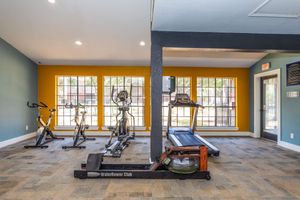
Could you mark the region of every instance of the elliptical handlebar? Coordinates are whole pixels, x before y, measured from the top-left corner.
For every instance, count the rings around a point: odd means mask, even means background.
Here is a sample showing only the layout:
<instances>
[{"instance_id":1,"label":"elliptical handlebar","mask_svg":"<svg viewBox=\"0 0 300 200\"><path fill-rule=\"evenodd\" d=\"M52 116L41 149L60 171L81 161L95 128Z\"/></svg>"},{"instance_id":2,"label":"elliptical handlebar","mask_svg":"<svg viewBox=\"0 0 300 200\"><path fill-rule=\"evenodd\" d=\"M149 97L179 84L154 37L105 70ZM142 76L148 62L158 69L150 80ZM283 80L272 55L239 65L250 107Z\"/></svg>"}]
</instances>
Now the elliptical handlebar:
<instances>
[{"instance_id":1,"label":"elliptical handlebar","mask_svg":"<svg viewBox=\"0 0 300 200\"><path fill-rule=\"evenodd\" d=\"M133 87L131 83L130 87L129 98L128 106L131 105L132 101L132 87Z\"/></svg>"},{"instance_id":2,"label":"elliptical handlebar","mask_svg":"<svg viewBox=\"0 0 300 200\"><path fill-rule=\"evenodd\" d=\"M79 103L78 104L77 106L80 108L86 109L85 108L85 106Z\"/></svg>"},{"instance_id":3,"label":"elliptical handlebar","mask_svg":"<svg viewBox=\"0 0 300 200\"><path fill-rule=\"evenodd\" d=\"M116 104L118 107L118 102L114 99L114 95L115 91L114 86L112 86L111 99L115 105Z\"/></svg>"},{"instance_id":4,"label":"elliptical handlebar","mask_svg":"<svg viewBox=\"0 0 300 200\"><path fill-rule=\"evenodd\" d=\"M65 106L65 108L72 109L76 106L71 103L69 104L70 103L66 103Z\"/></svg>"},{"instance_id":5,"label":"elliptical handlebar","mask_svg":"<svg viewBox=\"0 0 300 200\"><path fill-rule=\"evenodd\" d=\"M129 93L125 89L119 92L116 96L115 98L114 95L116 91L114 86L112 86L111 97L112 102L118 106L116 107L120 107L119 102L126 102L124 103L128 106L130 106L132 102L132 87L133 87L131 83Z\"/></svg>"}]
</instances>

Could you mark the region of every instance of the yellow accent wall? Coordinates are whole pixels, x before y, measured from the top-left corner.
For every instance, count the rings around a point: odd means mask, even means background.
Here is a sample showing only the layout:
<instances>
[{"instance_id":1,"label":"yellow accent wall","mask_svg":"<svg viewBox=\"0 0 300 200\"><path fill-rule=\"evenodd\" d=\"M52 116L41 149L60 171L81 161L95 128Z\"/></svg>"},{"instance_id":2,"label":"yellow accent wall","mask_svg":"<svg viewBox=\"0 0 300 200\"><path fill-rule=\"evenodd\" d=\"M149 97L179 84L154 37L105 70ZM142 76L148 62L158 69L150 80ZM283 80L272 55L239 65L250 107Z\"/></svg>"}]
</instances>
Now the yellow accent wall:
<instances>
[{"instance_id":1,"label":"yellow accent wall","mask_svg":"<svg viewBox=\"0 0 300 200\"><path fill-rule=\"evenodd\" d=\"M64 75L85 76L97 76L98 82L98 124L99 128L103 127L103 76L142 76L145 80L145 126L149 131L150 123L150 67L142 66L134 66L136 67L124 66L119 67L117 66L50 66L40 65L38 68L38 99L46 104L50 107L55 107L56 101L56 76ZM184 76L191 77L191 98L195 100L196 98L196 83L197 77L235 77L237 82L236 84L237 88L237 126L240 131L249 131L249 68L218 68L196 67L164 67L163 72L163 76ZM43 117L48 117L48 112L44 111L42 113ZM52 127L53 128L56 123L56 119L54 116Z\"/></svg>"}]
</instances>

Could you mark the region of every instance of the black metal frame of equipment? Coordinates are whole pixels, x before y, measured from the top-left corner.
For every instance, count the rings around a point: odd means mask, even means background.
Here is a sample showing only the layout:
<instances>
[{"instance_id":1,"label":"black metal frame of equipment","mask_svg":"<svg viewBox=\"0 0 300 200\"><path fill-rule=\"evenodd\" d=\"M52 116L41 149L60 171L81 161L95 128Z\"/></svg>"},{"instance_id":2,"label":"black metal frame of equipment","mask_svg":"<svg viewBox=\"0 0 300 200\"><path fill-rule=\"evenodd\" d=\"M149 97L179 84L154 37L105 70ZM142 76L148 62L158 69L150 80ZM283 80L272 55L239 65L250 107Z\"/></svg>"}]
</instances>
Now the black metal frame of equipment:
<instances>
[{"instance_id":1,"label":"black metal frame of equipment","mask_svg":"<svg viewBox=\"0 0 300 200\"><path fill-rule=\"evenodd\" d=\"M135 136L135 118L130 112L130 107L132 103L132 85L131 83L129 92L124 88L123 90L119 91L115 90L114 86L112 87L111 96L111 101L117 106L118 110L118 112L116 116L116 125L113 127L108 127L111 132L110 138L105 146L103 153L105 157L121 157L122 153L125 148L129 146L130 142L130 140L134 140ZM131 122L132 132L130 129L128 125L129 121L129 117L131 117ZM116 93L116 96L113 95ZM113 141L114 136L115 140Z\"/></svg>"},{"instance_id":2,"label":"black metal frame of equipment","mask_svg":"<svg viewBox=\"0 0 300 200\"><path fill-rule=\"evenodd\" d=\"M145 179L203 179L210 180L211 178L210 173L207 169L207 147L203 146L199 147L198 146L190 147L173 147L167 147L165 152L161 156L160 160L152 164L102 164L104 155L100 153L96 154L89 154L89 156L86 164L82 164L81 170L74 170L74 177L79 179L94 178L122 178ZM171 172L167 168L162 162L167 158L195 158L199 159L199 170L193 173L187 174L180 174Z\"/></svg>"},{"instance_id":3,"label":"black metal frame of equipment","mask_svg":"<svg viewBox=\"0 0 300 200\"><path fill-rule=\"evenodd\" d=\"M74 119L76 124L73 137L73 141L72 145L66 145L62 146L62 149L83 149L87 147L83 145L82 145L85 141L90 140L96 140L96 138L88 138L85 134L86 129L88 129L88 125L85 124L85 114L86 116L85 106L78 103L77 105L73 105L72 102L70 105L68 104L65 105L65 107L71 109L75 108L75 119ZM81 119L79 119L79 113L80 113L82 114ZM80 109L80 108L84 109L81 113L80 110Z\"/></svg>"},{"instance_id":4,"label":"black metal frame of equipment","mask_svg":"<svg viewBox=\"0 0 300 200\"><path fill-rule=\"evenodd\" d=\"M145 179L205 179L210 180L210 175L208 171L203 172L199 171L192 174L177 174L170 171L164 167L161 167L154 171L151 171L150 169L152 165L150 164L102 164L101 169L93 171L77 170L74 171L74 177L82 179L91 178L122 178ZM82 168L86 167L83 164Z\"/></svg>"},{"instance_id":5,"label":"black metal frame of equipment","mask_svg":"<svg viewBox=\"0 0 300 200\"><path fill-rule=\"evenodd\" d=\"M192 101L188 95L183 93L184 94L179 93L175 95L175 100L171 101L170 101L169 105L168 116L167 130L166 132L167 138L171 141L173 145L178 146L197 146L204 145L208 147L208 155L219 156L220 152L218 148L213 145L197 134L195 134L196 122L197 121L198 109L200 108L204 109L204 107L193 101ZM171 127L172 126L171 121L172 123L172 108L174 108L175 107L187 107L194 108L192 124L190 128L178 127L172 129ZM187 141L184 144L183 140ZM170 131L171 128L172 130Z\"/></svg>"},{"instance_id":6,"label":"black metal frame of equipment","mask_svg":"<svg viewBox=\"0 0 300 200\"><path fill-rule=\"evenodd\" d=\"M42 109L48 108L48 107L45 103L41 102L39 103L41 104L35 103L31 103L27 102L27 106L30 108L37 108L38 110L38 114L37 121L38 121L40 126L37 131L37 135L35 144L33 145L25 145L24 148L48 148L48 144L47 146L46 144L55 140L64 140L64 138L59 138L55 135L53 133L51 129L50 128L51 121L54 114L56 110L54 109L49 109L50 114L46 123L43 120L40 111Z\"/></svg>"}]
</instances>

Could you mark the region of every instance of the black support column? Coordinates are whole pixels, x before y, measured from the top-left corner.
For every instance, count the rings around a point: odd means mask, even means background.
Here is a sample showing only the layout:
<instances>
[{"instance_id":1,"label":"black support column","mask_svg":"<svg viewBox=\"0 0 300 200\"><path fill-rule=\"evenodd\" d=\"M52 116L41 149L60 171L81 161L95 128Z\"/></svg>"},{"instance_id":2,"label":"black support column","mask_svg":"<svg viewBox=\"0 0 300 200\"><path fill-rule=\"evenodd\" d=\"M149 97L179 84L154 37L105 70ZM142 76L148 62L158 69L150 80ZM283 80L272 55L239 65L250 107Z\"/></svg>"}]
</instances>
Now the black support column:
<instances>
[{"instance_id":1,"label":"black support column","mask_svg":"<svg viewBox=\"0 0 300 200\"><path fill-rule=\"evenodd\" d=\"M151 145L151 161L155 161L155 160L159 159L160 156L162 152L162 47L158 44L157 44L152 39L151 52Z\"/></svg>"}]
</instances>

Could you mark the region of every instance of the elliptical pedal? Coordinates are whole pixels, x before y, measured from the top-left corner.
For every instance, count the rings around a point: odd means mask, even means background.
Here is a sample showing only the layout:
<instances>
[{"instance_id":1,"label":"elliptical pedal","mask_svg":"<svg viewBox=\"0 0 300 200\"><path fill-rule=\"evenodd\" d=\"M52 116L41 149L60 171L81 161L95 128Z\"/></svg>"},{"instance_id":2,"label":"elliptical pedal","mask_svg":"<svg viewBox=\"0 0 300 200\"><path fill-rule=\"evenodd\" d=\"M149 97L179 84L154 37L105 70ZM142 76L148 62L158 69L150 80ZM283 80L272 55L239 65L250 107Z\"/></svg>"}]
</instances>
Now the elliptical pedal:
<instances>
[{"instance_id":1,"label":"elliptical pedal","mask_svg":"<svg viewBox=\"0 0 300 200\"><path fill-rule=\"evenodd\" d=\"M103 161L103 154L101 153L95 153L93 154L89 154L88 157L86 165L86 170L89 171L96 171L100 169L101 167L101 165Z\"/></svg>"}]
</instances>

